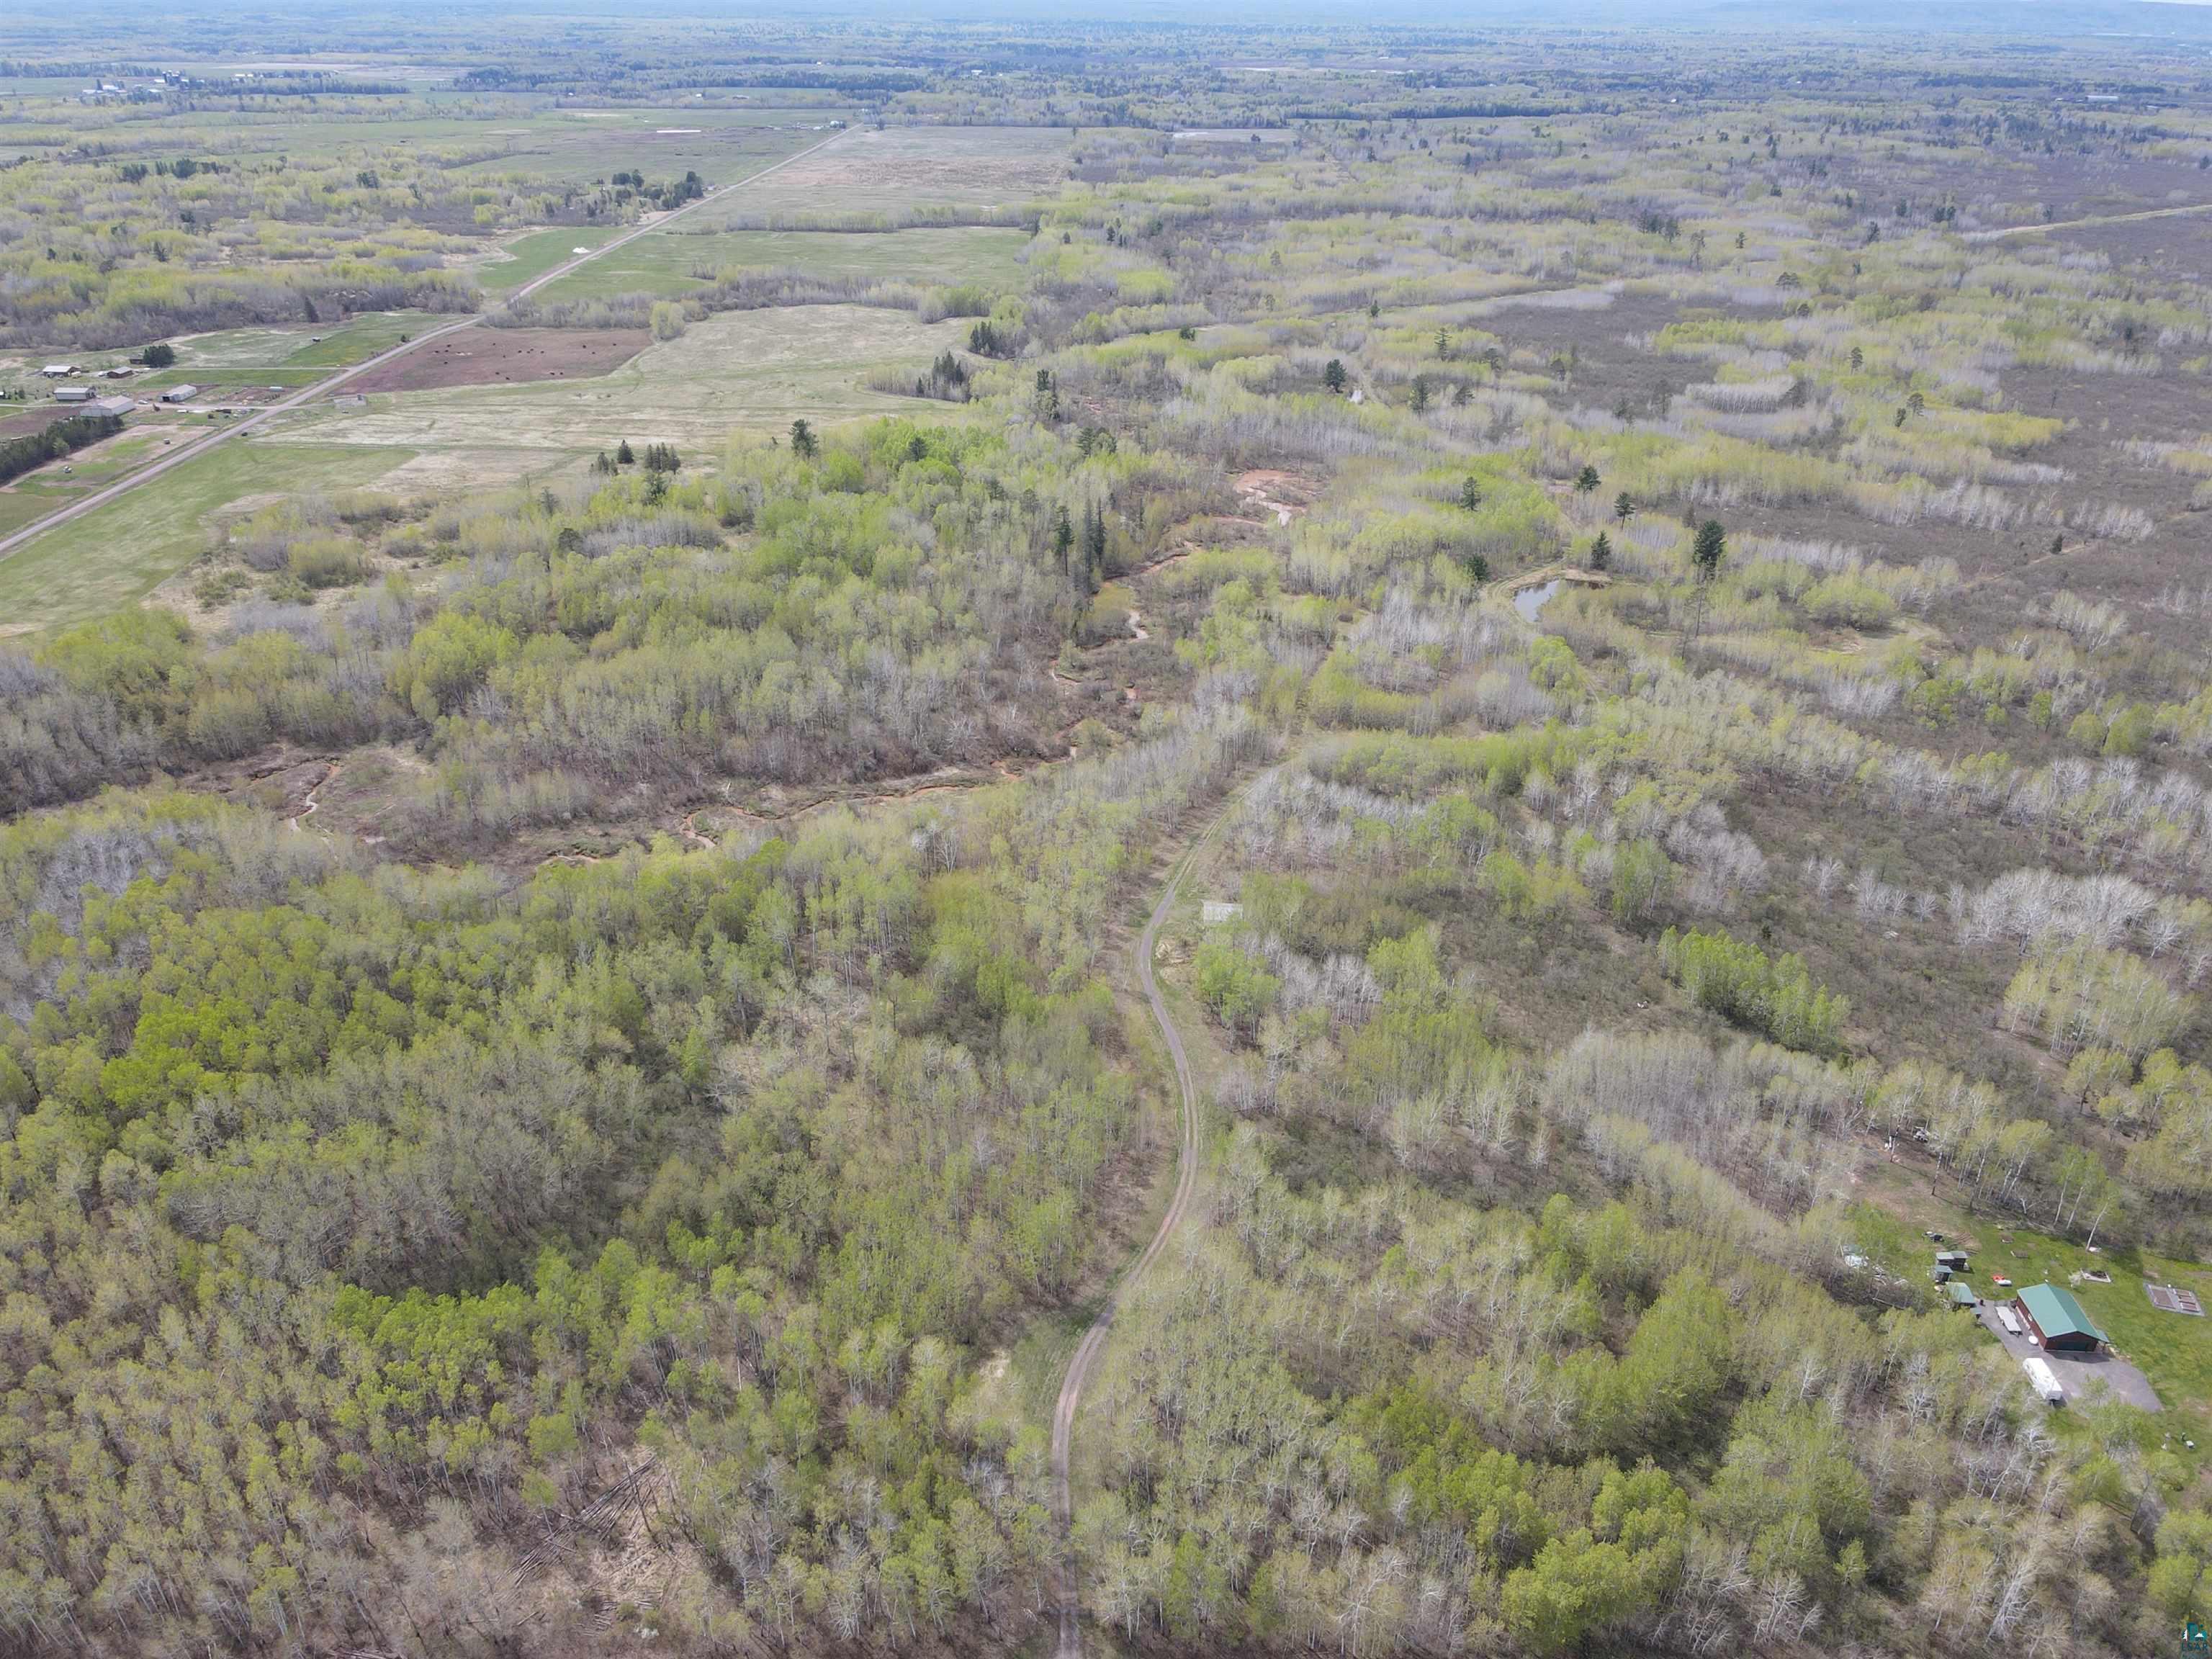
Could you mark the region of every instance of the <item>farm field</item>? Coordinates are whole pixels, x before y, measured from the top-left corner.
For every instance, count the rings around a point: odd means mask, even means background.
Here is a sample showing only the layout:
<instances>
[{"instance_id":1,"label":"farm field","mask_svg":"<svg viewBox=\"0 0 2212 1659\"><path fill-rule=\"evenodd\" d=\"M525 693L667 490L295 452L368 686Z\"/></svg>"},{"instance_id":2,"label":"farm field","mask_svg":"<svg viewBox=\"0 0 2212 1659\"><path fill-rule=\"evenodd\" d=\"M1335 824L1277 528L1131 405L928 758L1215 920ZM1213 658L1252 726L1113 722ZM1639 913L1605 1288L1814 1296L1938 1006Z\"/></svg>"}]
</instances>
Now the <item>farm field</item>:
<instances>
[{"instance_id":1,"label":"farm field","mask_svg":"<svg viewBox=\"0 0 2212 1659\"><path fill-rule=\"evenodd\" d=\"M937 216L954 218L977 212L1012 216L1029 204L1056 195L1066 179L1074 137L1066 131L1047 128L933 126L854 131L847 141L694 216L693 229L738 227L803 228L810 224L891 228Z\"/></svg>"},{"instance_id":2,"label":"farm field","mask_svg":"<svg viewBox=\"0 0 2212 1659\"><path fill-rule=\"evenodd\" d=\"M492 294L505 294L545 274L574 256L577 250L595 248L617 233L612 227L558 227L530 232L509 240L500 249L488 251L467 266L481 288Z\"/></svg>"},{"instance_id":3,"label":"farm field","mask_svg":"<svg viewBox=\"0 0 2212 1659\"><path fill-rule=\"evenodd\" d=\"M697 231L686 225L644 237L540 290L536 298L543 303L635 293L675 299L705 289L725 270L796 270L811 276L976 286L994 294L1017 291L1024 280L1020 257L1031 240L1024 230L985 227L922 228L886 232Z\"/></svg>"},{"instance_id":4,"label":"farm field","mask_svg":"<svg viewBox=\"0 0 2212 1659\"><path fill-rule=\"evenodd\" d=\"M922 325L907 313L854 306L826 305L720 313L690 325L682 338L653 344L623 366L589 380L513 386L479 386L374 396L366 409L302 413L258 441L268 445L408 447L426 450L510 447L590 454L622 441L672 442L694 453L714 452L731 430L779 431L799 416L823 422L912 410L915 400L871 389L866 380L878 368L915 373L943 351L965 342L969 325L957 319Z\"/></svg>"}]
</instances>

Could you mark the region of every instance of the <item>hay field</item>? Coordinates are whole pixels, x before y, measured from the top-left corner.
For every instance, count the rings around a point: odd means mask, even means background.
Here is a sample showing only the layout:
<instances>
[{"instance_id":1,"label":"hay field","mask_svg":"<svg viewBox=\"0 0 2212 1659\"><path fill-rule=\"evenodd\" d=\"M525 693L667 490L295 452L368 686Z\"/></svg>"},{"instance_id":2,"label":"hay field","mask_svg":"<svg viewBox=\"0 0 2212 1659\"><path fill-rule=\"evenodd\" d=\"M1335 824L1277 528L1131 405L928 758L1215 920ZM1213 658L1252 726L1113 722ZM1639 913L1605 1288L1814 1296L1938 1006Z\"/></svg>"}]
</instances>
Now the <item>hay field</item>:
<instances>
[{"instance_id":1,"label":"hay field","mask_svg":"<svg viewBox=\"0 0 2212 1659\"><path fill-rule=\"evenodd\" d=\"M1002 292L1019 287L1024 273L1019 257L1030 239L1024 229L981 227L921 228L893 231L696 231L690 220L668 232L640 238L543 289L538 297L548 302L642 292L659 297L681 297L708 287L713 273L729 267L802 270L811 276L978 284ZM765 191L777 182L770 178L758 187Z\"/></svg>"},{"instance_id":2,"label":"hay field","mask_svg":"<svg viewBox=\"0 0 2212 1659\"><path fill-rule=\"evenodd\" d=\"M842 142L696 215L696 228L878 222L889 228L936 210L1012 211L1029 203L1057 195L1066 180L1073 137L1064 129L918 127L855 131Z\"/></svg>"},{"instance_id":3,"label":"hay field","mask_svg":"<svg viewBox=\"0 0 2212 1659\"><path fill-rule=\"evenodd\" d=\"M799 416L817 422L932 406L869 389L866 376L881 365L921 368L939 353L964 343L970 324L959 319L926 325L903 312L854 306L820 306L717 314L696 324L677 340L657 343L611 374L586 380L454 388L374 396L363 410L320 410L258 439L257 446L401 446L416 450L526 448L589 453L620 442L669 441L694 450L714 447L734 428L779 430Z\"/></svg>"}]
</instances>

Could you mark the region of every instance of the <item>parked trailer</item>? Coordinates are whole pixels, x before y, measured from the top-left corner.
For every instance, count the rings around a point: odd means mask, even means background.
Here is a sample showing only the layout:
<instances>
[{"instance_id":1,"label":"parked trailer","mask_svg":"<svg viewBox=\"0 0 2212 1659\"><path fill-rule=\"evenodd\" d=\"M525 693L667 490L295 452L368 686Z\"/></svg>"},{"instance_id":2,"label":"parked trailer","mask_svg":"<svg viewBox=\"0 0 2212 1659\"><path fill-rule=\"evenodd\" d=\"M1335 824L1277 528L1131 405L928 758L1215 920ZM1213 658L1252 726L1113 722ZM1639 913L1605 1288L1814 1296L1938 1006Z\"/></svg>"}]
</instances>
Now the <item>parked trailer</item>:
<instances>
[{"instance_id":1,"label":"parked trailer","mask_svg":"<svg viewBox=\"0 0 2212 1659\"><path fill-rule=\"evenodd\" d=\"M2017 1313L2008 1306L1997 1309L1997 1317L2007 1334L2017 1337L2023 1334L2023 1328Z\"/></svg>"},{"instance_id":2,"label":"parked trailer","mask_svg":"<svg viewBox=\"0 0 2212 1659\"><path fill-rule=\"evenodd\" d=\"M2063 1404L2065 1397L2063 1390L2049 1364L2040 1358L2030 1357L2022 1360L2023 1368L2039 1395L2050 1405Z\"/></svg>"}]
</instances>

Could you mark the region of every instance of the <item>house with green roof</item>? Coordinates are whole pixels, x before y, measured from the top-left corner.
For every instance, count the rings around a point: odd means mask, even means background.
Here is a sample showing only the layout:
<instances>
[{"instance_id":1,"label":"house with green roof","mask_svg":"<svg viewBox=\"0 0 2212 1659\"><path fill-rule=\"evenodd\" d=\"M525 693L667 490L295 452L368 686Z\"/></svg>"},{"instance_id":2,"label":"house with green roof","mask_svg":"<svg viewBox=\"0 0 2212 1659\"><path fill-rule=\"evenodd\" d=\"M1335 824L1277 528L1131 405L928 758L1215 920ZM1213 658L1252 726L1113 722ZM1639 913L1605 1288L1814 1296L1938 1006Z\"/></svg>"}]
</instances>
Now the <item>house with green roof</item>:
<instances>
[{"instance_id":1,"label":"house with green roof","mask_svg":"<svg viewBox=\"0 0 2212 1659\"><path fill-rule=\"evenodd\" d=\"M2015 1303L2030 1331L2046 1350L2093 1352L2108 1340L2105 1333L2096 1327L2069 1291L2047 1283L2022 1288Z\"/></svg>"}]
</instances>

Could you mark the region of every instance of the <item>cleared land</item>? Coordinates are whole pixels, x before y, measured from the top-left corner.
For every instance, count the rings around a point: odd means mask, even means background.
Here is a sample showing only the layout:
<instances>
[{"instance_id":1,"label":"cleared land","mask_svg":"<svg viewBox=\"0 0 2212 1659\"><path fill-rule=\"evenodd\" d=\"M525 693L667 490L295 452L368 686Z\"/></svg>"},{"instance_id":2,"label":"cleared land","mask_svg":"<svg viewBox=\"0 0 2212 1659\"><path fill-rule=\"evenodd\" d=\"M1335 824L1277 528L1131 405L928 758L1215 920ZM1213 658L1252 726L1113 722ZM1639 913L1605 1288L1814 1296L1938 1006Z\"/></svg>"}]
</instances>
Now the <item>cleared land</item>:
<instances>
[{"instance_id":1,"label":"cleared land","mask_svg":"<svg viewBox=\"0 0 2212 1659\"><path fill-rule=\"evenodd\" d=\"M510 330L478 328L468 330L371 371L347 386L347 392L362 393L539 381L601 376L634 358L652 342L647 330Z\"/></svg>"},{"instance_id":2,"label":"cleared land","mask_svg":"<svg viewBox=\"0 0 2212 1659\"><path fill-rule=\"evenodd\" d=\"M1024 275L1020 256L1030 239L1025 230L986 227L920 228L878 233L773 230L701 232L686 228L642 238L543 289L544 300L559 301L641 292L678 298L707 287L720 271L730 268L802 270L810 276L973 284L1003 291L1018 287Z\"/></svg>"},{"instance_id":3,"label":"cleared land","mask_svg":"<svg viewBox=\"0 0 2212 1659\"><path fill-rule=\"evenodd\" d=\"M1060 128L916 128L856 131L843 143L786 169L739 198L717 204L697 216L697 227L878 222L887 227L913 221L920 210L1013 209L1058 192L1066 177L1073 136Z\"/></svg>"},{"instance_id":4,"label":"cleared land","mask_svg":"<svg viewBox=\"0 0 2212 1659\"><path fill-rule=\"evenodd\" d=\"M159 490L135 490L40 537L0 563L0 635L31 632L101 616L137 601L206 548L217 515L280 495L357 486L371 482L410 458L405 448L276 447L258 443L223 445L176 467Z\"/></svg>"},{"instance_id":5,"label":"cleared land","mask_svg":"<svg viewBox=\"0 0 2212 1659\"><path fill-rule=\"evenodd\" d=\"M678 340L656 343L617 370L590 380L507 386L461 386L417 393L382 394L361 410L324 410L266 434L264 444L404 446L411 449L519 448L589 453L629 440L671 441L693 448L716 446L732 428L779 429L798 416L817 421L914 409L914 400L872 390L865 382L872 369L918 366L964 342L971 324L960 319L926 325L902 311L838 305L720 313L694 325Z\"/></svg>"}]
</instances>

